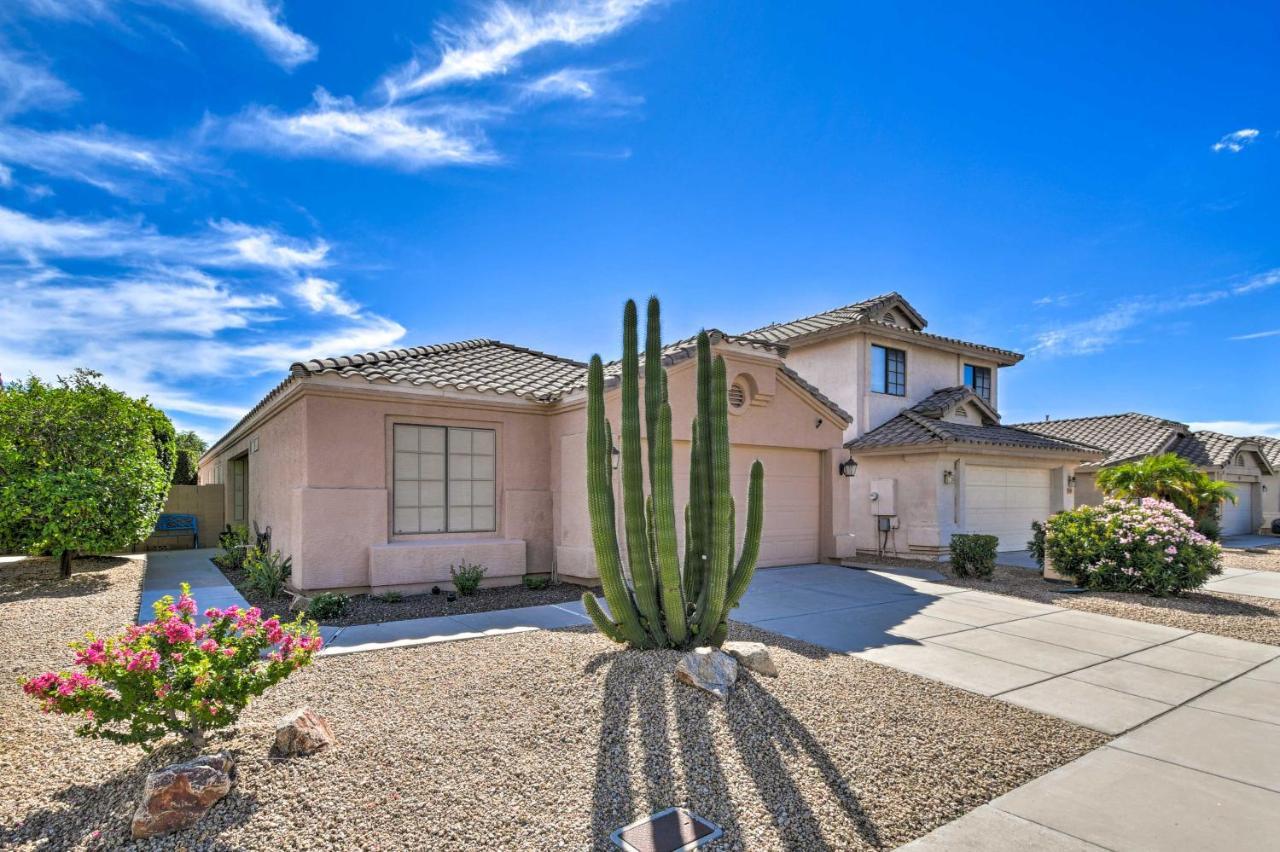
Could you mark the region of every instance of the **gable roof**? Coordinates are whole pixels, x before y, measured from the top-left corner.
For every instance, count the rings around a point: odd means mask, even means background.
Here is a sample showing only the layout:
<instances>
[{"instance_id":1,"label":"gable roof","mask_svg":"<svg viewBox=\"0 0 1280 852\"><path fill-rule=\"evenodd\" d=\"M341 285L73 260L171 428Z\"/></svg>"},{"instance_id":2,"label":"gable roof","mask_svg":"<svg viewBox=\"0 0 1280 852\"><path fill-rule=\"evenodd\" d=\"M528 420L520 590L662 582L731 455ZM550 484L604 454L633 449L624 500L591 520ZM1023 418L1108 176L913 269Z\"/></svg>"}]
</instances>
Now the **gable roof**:
<instances>
[{"instance_id":1,"label":"gable roof","mask_svg":"<svg viewBox=\"0 0 1280 852\"><path fill-rule=\"evenodd\" d=\"M999 425L996 413L968 387L953 387L939 390L867 433L843 445L851 451L896 448L943 446L958 444L996 446L1056 453L1068 453L1080 458L1099 458L1105 453L1101 449L1076 442L1051 438L1017 428ZM941 419L947 411L967 402L976 402L983 411L984 419L982 424L955 423Z\"/></svg>"},{"instance_id":2,"label":"gable roof","mask_svg":"<svg viewBox=\"0 0 1280 852\"><path fill-rule=\"evenodd\" d=\"M787 322L776 323L747 332L743 336L793 345L816 335L841 329L858 327L908 338L914 337L987 353L1006 366L1023 360L1021 353L925 332L926 320L898 292L891 292L820 313ZM912 323L912 327L899 325L883 318L893 308L899 308Z\"/></svg>"},{"instance_id":3,"label":"gable roof","mask_svg":"<svg viewBox=\"0 0 1280 852\"><path fill-rule=\"evenodd\" d=\"M817 332L874 319L880 319L889 308L896 305L915 323L918 330L927 326L927 322L898 292L890 292L798 319L769 325L746 333L746 336L781 342L803 337Z\"/></svg>"},{"instance_id":4,"label":"gable roof","mask_svg":"<svg viewBox=\"0 0 1280 852\"><path fill-rule=\"evenodd\" d=\"M588 364L492 339L474 339L441 344L309 360L292 364L289 377L276 386L206 451L205 456L221 445L296 380L312 376L334 375L346 378L363 378L372 383L418 386L515 396L540 404L550 404L586 386ZM851 415L781 361L778 369L816 402L845 423L853 421ZM773 352L784 357L789 349L784 344L732 335L713 329L707 331L713 345L722 343ZM696 355L696 335L664 346L663 362L666 367ZM616 360L605 365L606 389L619 384L621 363Z\"/></svg>"},{"instance_id":5,"label":"gable roof","mask_svg":"<svg viewBox=\"0 0 1280 852\"><path fill-rule=\"evenodd\" d=\"M511 395L549 402L586 375L587 364L491 339L474 339L450 343L311 360L292 364L292 376L334 374L345 377L361 377L371 382L404 383Z\"/></svg>"},{"instance_id":6,"label":"gable roof","mask_svg":"<svg viewBox=\"0 0 1280 852\"><path fill-rule=\"evenodd\" d=\"M1262 453L1273 469L1280 470L1280 438L1269 436L1254 436L1250 439L1258 444Z\"/></svg>"},{"instance_id":7,"label":"gable roof","mask_svg":"<svg viewBox=\"0 0 1280 852\"><path fill-rule=\"evenodd\" d=\"M1134 412L1120 414L1015 424L1016 428L1059 439L1084 443L1109 451L1105 459L1080 466L1085 469L1103 467L1134 458L1166 452L1180 436L1191 432L1187 424Z\"/></svg>"},{"instance_id":8,"label":"gable roof","mask_svg":"<svg viewBox=\"0 0 1280 852\"><path fill-rule=\"evenodd\" d=\"M1200 466L1224 467L1230 464L1238 451L1255 451L1261 456L1263 469L1275 468L1262 441L1257 438L1244 438L1202 429L1179 438L1170 450Z\"/></svg>"}]
</instances>

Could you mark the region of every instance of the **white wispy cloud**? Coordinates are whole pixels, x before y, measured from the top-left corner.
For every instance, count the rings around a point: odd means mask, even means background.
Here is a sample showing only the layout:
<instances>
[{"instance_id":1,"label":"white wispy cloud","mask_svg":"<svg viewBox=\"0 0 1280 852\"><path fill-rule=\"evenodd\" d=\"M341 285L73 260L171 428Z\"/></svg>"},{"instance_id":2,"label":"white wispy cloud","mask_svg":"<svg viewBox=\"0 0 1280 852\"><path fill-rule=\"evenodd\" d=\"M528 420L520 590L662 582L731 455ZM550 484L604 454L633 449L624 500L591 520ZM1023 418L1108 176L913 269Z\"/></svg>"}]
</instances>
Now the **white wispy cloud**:
<instances>
[{"instance_id":1,"label":"white wispy cloud","mask_svg":"<svg viewBox=\"0 0 1280 852\"><path fill-rule=\"evenodd\" d=\"M357 316L360 311L360 305L346 298L341 294L339 285L335 282L314 276L308 276L293 287L293 293L314 312L327 312L343 316Z\"/></svg>"},{"instance_id":2,"label":"white wispy cloud","mask_svg":"<svg viewBox=\"0 0 1280 852\"><path fill-rule=\"evenodd\" d=\"M319 355L389 348L406 332L397 322L364 310L335 280L310 275L310 270L332 264L328 242L289 235L274 228L217 220L190 234L166 234L138 219L42 219L0 207L0 340L0 365L7 379L30 373L50 377L84 365L101 371L113 385L134 394L147 394L162 407L225 423L242 414L241 407L190 392L191 381L206 377L283 374L292 361ZM285 307L285 300L302 299L313 313L302 315Z\"/></svg>"},{"instance_id":3,"label":"white wispy cloud","mask_svg":"<svg viewBox=\"0 0 1280 852\"><path fill-rule=\"evenodd\" d=\"M274 229L224 220L214 221L201 231L183 235L163 234L138 217L116 218L35 217L24 212L0 206L0 257L16 258L33 265L49 260L72 259L108 260L133 265L152 263L220 268L262 268L290 271L326 266L330 246L323 240L307 240L288 236Z\"/></svg>"},{"instance_id":4,"label":"white wispy cloud","mask_svg":"<svg viewBox=\"0 0 1280 852\"><path fill-rule=\"evenodd\" d=\"M5 48L0 43L0 118L6 117L34 109L57 109L74 101L79 97L75 91L46 68Z\"/></svg>"},{"instance_id":5,"label":"white wispy cloud","mask_svg":"<svg viewBox=\"0 0 1280 852\"><path fill-rule=\"evenodd\" d=\"M1240 341L1252 340L1280 336L1280 329L1272 329L1263 331L1244 334L1231 336L1229 340Z\"/></svg>"},{"instance_id":6,"label":"white wispy cloud","mask_svg":"<svg viewBox=\"0 0 1280 852\"><path fill-rule=\"evenodd\" d=\"M0 162L22 166L56 178L79 181L99 188L114 195L131 198L180 179L201 160L198 156L177 145L145 140L99 127L83 130L40 131L17 126L0 124Z\"/></svg>"},{"instance_id":7,"label":"white wispy cloud","mask_svg":"<svg viewBox=\"0 0 1280 852\"><path fill-rule=\"evenodd\" d=\"M273 150L289 156L321 156L353 161L385 164L413 170L439 166L491 163L498 161L479 129L461 127L462 113L426 107L398 106L361 107L351 98L336 98L323 89L316 89L313 108L287 115L268 108L255 108L227 121L209 120L203 132L214 140L235 147Z\"/></svg>"},{"instance_id":8,"label":"white wispy cloud","mask_svg":"<svg viewBox=\"0 0 1280 852\"><path fill-rule=\"evenodd\" d=\"M440 25L435 31L433 49L420 52L407 63L384 77L383 86L390 99L395 100L457 83L474 81L509 72L531 51L550 44L580 45L589 43L612 34L634 21L648 7L654 5L653 0L562 0L553 4L527 8L498 1L489 6L476 21L460 26Z\"/></svg>"},{"instance_id":9,"label":"white wispy cloud","mask_svg":"<svg viewBox=\"0 0 1280 852\"><path fill-rule=\"evenodd\" d=\"M20 10L32 15L94 24L104 21L120 23L118 8L128 6L162 6L196 15L215 24L238 30L259 45L272 60L284 67L291 69L316 57L319 49L309 39L289 28L284 20L282 3L271 0L6 0L12 5L9 11Z\"/></svg>"},{"instance_id":10,"label":"white wispy cloud","mask_svg":"<svg viewBox=\"0 0 1280 852\"><path fill-rule=\"evenodd\" d=\"M524 85L523 90L530 95L540 97L557 98L588 99L598 96L602 71L594 70L566 68L540 77Z\"/></svg>"},{"instance_id":11,"label":"white wispy cloud","mask_svg":"<svg viewBox=\"0 0 1280 852\"><path fill-rule=\"evenodd\" d=\"M1031 351L1051 355L1083 355L1101 352L1124 339L1126 333L1150 320L1178 312L1202 307L1225 300L1250 295L1280 284L1280 267L1245 277L1232 285L1159 297L1139 297L1116 304L1096 315L1054 326L1036 333ZM1279 330L1236 336L1232 340L1244 340L1280 334Z\"/></svg>"},{"instance_id":12,"label":"white wispy cloud","mask_svg":"<svg viewBox=\"0 0 1280 852\"><path fill-rule=\"evenodd\" d=\"M1260 133L1259 129L1245 128L1224 135L1218 142L1214 143L1211 147L1214 152L1226 151L1232 153L1239 153L1248 145L1256 141Z\"/></svg>"},{"instance_id":13,"label":"white wispy cloud","mask_svg":"<svg viewBox=\"0 0 1280 852\"><path fill-rule=\"evenodd\" d=\"M1252 437L1259 436L1280 437L1280 422L1270 421L1250 421L1227 420L1219 421L1192 422L1188 424L1192 430L1198 431L1202 430L1218 432L1243 437Z\"/></svg>"},{"instance_id":14,"label":"white wispy cloud","mask_svg":"<svg viewBox=\"0 0 1280 852\"><path fill-rule=\"evenodd\" d=\"M319 50L313 42L289 28L284 21L281 3L264 0L159 0L167 5L192 10L215 22L229 26L242 32L256 42L275 62L290 69L316 58Z\"/></svg>"}]
</instances>

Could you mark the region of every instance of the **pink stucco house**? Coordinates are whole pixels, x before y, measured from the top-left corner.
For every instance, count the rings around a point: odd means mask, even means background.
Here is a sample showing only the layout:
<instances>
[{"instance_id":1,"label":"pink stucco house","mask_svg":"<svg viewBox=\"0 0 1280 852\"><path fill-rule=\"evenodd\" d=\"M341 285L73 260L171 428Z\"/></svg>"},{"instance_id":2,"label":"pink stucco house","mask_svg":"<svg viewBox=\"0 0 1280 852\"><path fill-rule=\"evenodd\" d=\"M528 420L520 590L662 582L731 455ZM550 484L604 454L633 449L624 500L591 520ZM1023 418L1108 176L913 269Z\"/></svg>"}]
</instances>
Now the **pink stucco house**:
<instances>
[{"instance_id":1,"label":"pink stucco house","mask_svg":"<svg viewBox=\"0 0 1280 852\"><path fill-rule=\"evenodd\" d=\"M228 520L273 527L275 546L293 557L293 584L303 590L420 590L448 580L450 566L465 561L486 565L489 583L515 583L526 573L556 573L563 581L596 582L585 500L585 364L493 340L468 341L302 362L201 458L200 481L226 483ZM1071 505L1075 465L1104 457L1098 448L999 425L997 371L1021 360L1016 353L926 333L924 319L898 294L889 294L739 336L712 332L714 350L726 358L730 380L731 440L738 501L744 501L749 463L759 457L766 469L766 507L760 566L847 560L859 549L931 556L944 552L953 532L994 532L1008 549L1022 548L1030 521ZM692 339L666 347L675 436L677 501L682 504L695 391ZM617 388L609 387L606 403L617 423Z\"/></svg>"}]
</instances>

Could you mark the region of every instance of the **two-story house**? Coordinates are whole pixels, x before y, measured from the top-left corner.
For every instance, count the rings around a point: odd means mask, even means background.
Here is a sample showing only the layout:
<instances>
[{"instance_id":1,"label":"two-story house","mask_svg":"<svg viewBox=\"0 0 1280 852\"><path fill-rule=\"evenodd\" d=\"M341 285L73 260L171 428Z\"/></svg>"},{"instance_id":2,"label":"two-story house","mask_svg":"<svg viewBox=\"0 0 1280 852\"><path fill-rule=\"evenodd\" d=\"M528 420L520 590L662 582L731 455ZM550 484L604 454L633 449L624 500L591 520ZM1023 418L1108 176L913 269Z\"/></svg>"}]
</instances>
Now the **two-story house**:
<instances>
[{"instance_id":1,"label":"two-story house","mask_svg":"<svg viewBox=\"0 0 1280 852\"><path fill-rule=\"evenodd\" d=\"M523 574L556 572L566 581L597 582L585 495L585 364L494 340L482 339L303 361L201 458L200 481L226 484L226 518L273 529L273 545L293 557L293 584L303 590L419 591L449 581L449 566L465 561L485 565L489 583L516 583ZM1071 504L1074 466L1104 455L1079 443L1000 426L997 411L998 371L1021 360L1016 353L925 333L925 320L900 295L890 295L736 337L712 331L713 346L729 368L730 435L736 500L743 505L751 460L765 463L765 511L761 566L839 561L859 550L930 556L944 552L954 532L990 532L1008 549L1023 548L1031 522ZM666 359L674 425L677 501L683 505L695 391L692 339L668 345ZM605 403L616 424L619 404L616 386L610 384Z\"/></svg>"},{"instance_id":2,"label":"two-story house","mask_svg":"<svg viewBox=\"0 0 1280 852\"><path fill-rule=\"evenodd\" d=\"M1075 467L1106 455L1091 445L1001 425L998 410L1000 369L1016 365L1024 357L1014 352L928 333L926 320L898 293L890 293L815 315L756 329L743 336L788 346L787 363L851 414L844 444L857 471L849 481L852 529L859 549L926 557L946 552L953 534L968 532L996 535L1001 551L1025 548L1032 522L1074 505Z\"/></svg>"}]
</instances>

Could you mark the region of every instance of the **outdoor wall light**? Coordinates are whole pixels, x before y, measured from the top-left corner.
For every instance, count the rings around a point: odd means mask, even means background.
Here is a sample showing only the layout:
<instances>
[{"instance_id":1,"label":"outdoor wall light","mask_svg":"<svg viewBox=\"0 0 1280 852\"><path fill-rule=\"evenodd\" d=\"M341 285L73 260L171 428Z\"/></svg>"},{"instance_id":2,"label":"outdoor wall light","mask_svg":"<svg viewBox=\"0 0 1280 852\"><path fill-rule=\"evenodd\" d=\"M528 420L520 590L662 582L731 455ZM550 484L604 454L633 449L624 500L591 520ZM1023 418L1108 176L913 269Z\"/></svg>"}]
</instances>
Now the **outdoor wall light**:
<instances>
[{"instance_id":1,"label":"outdoor wall light","mask_svg":"<svg viewBox=\"0 0 1280 852\"><path fill-rule=\"evenodd\" d=\"M942 474L943 483L948 485L952 483L954 478L954 472L949 469L945 469Z\"/></svg>"},{"instance_id":2,"label":"outdoor wall light","mask_svg":"<svg viewBox=\"0 0 1280 852\"><path fill-rule=\"evenodd\" d=\"M1073 491L1076 486L1076 475L1069 475L1067 482L1067 487L1069 491Z\"/></svg>"},{"instance_id":3,"label":"outdoor wall light","mask_svg":"<svg viewBox=\"0 0 1280 852\"><path fill-rule=\"evenodd\" d=\"M619 468L620 460L620 451L617 446L611 445L610 449L612 469L616 470Z\"/></svg>"},{"instance_id":4,"label":"outdoor wall light","mask_svg":"<svg viewBox=\"0 0 1280 852\"><path fill-rule=\"evenodd\" d=\"M857 474L858 463L851 457L839 464L838 469L841 476L852 478Z\"/></svg>"}]
</instances>

